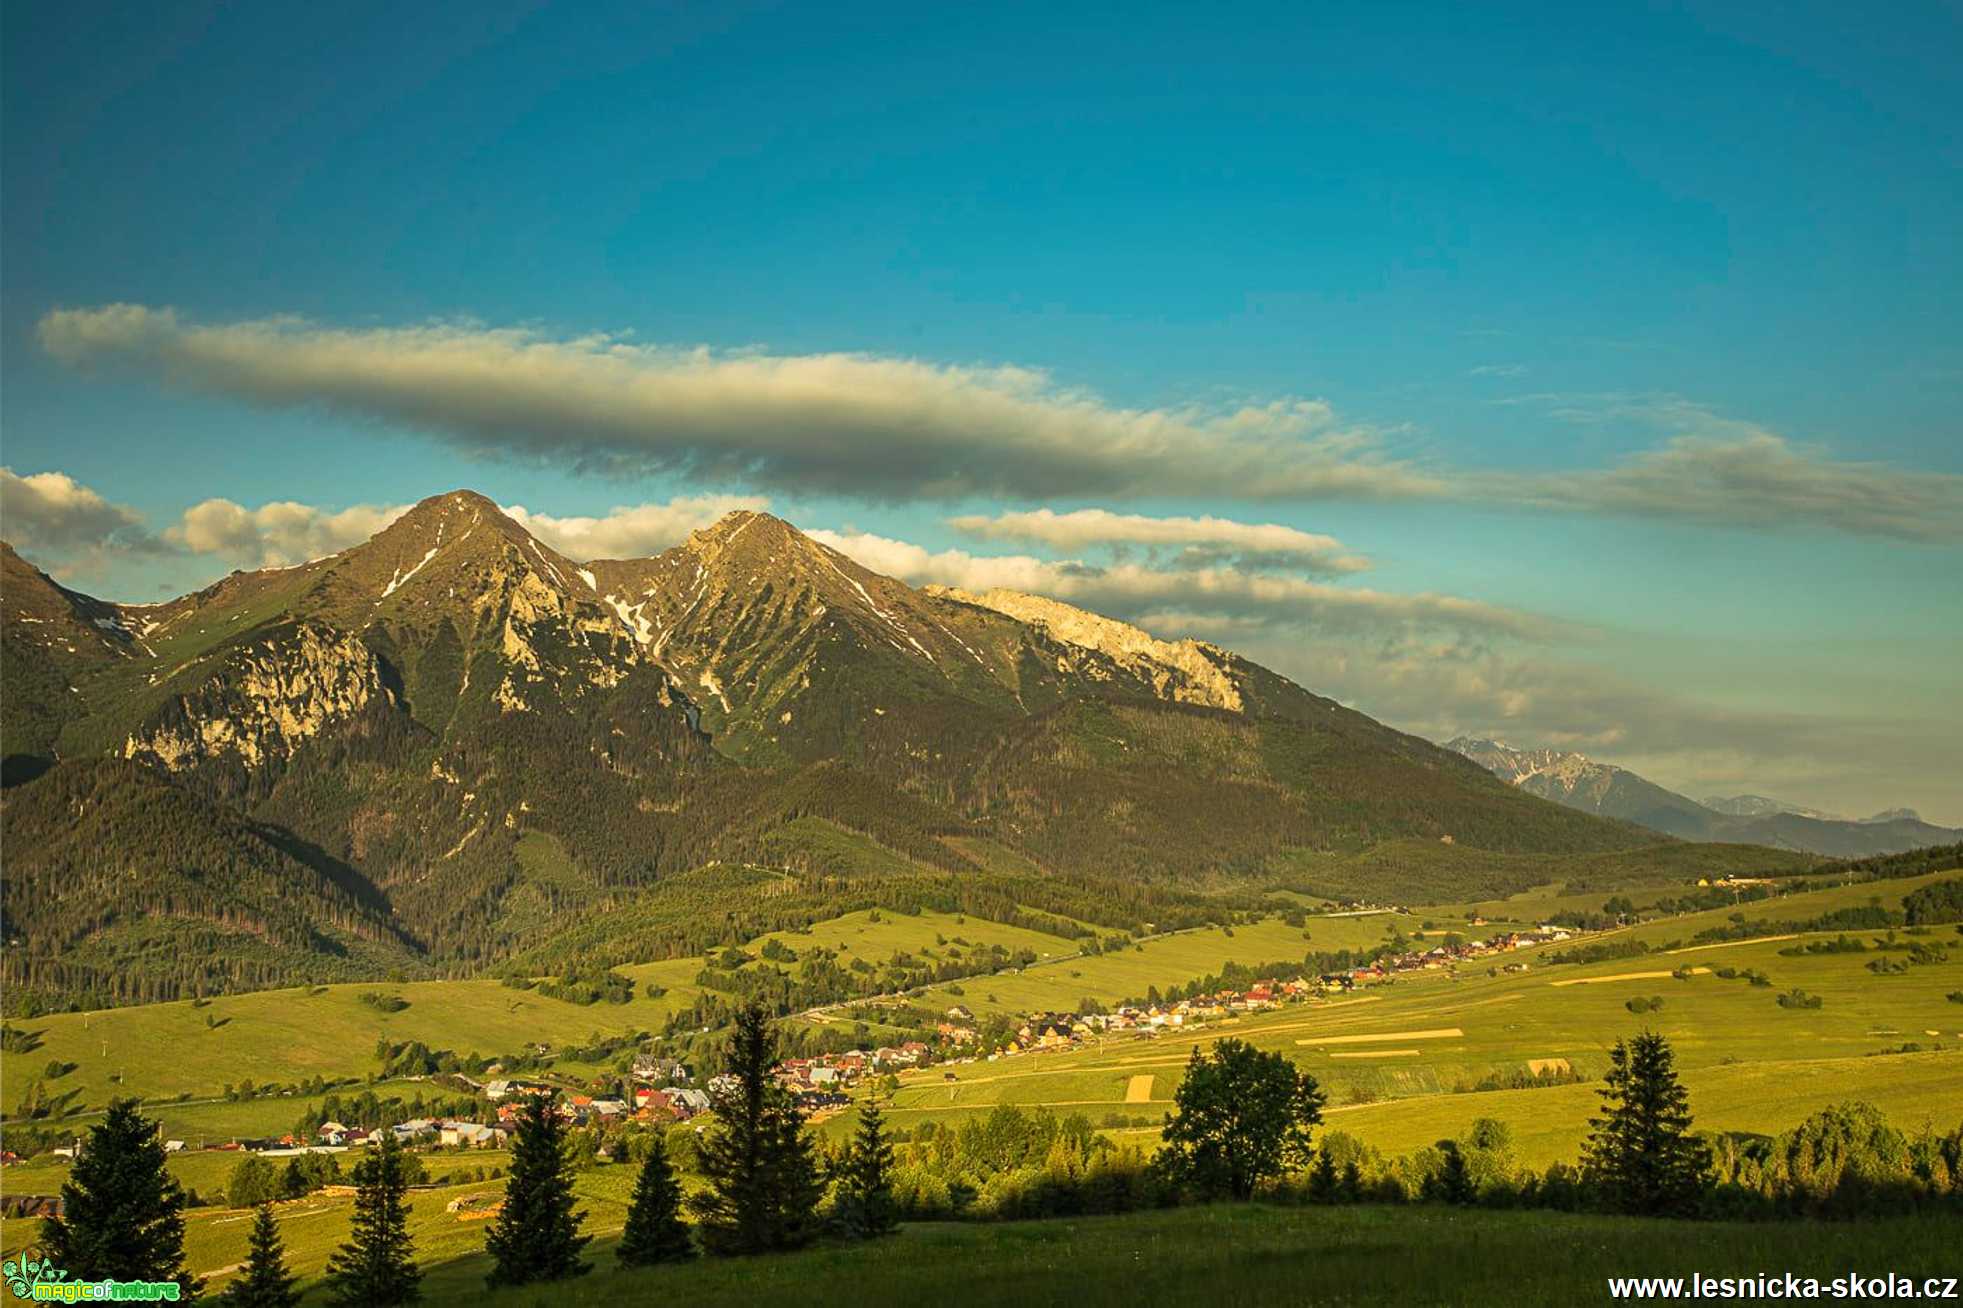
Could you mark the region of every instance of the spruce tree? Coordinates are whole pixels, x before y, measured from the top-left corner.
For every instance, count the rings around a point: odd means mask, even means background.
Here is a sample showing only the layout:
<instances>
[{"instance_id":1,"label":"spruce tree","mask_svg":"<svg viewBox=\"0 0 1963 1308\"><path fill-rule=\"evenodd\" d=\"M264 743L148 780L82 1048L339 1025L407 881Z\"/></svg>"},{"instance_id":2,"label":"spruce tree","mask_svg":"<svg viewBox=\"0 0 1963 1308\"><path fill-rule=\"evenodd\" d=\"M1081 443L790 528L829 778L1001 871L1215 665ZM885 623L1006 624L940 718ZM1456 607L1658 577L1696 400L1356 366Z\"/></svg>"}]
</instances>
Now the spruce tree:
<instances>
[{"instance_id":1,"label":"spruce tree","mask_svg":"<svg viewBox=\"0 0 1963 1308\"><path fill-rule=\"evenodd\" d=\"M227 1287L224 1297L225 1303L236 1308L297 1308L299 1296L295 1288L296 1278L289 1274L284 1261L283 1245L269 1204L260 1204L257 1209L250 1235L249 1255L241 1275Z\"/></svg>"},{"instance_id":2,"label":"spruce tree","mask_svg":"<svg viewBox=\"0 0 1963 1308\"><path fill-rule=\"evenodd\" d=\"M1332 1204L1338 1201L1341 1181L1334 1162L1333 1154L1326 1146L1316 1151L1316 1159L1309 1173L1308 1192L1310 1201L1321 1204Z\"/></svg>"},{"instance_id":3,"label":"spruce tree","mask_svg":"<svg viewBox=\"0 0 1963 1308\"><path fill-rule=\"evenodd\" d=\"M357 1189L349 1239L330 1260L326 1272L335 1308L386 1308L421 1301L420 1276L405 1223L409 1208L404 1199L408 1183L406 1161L401 1144L389 1133L384 1133L382 1145L372 1148L351 1172Z\"/></svg>"},{"instance_id":4,"label":"spruce tree","mask_svg":"<svg viewBox=\"0 0 1963 1308\"><path fill-rule=\"evenodd\" d=\"M486 1280L491 1287L567 1279L592 1270L579 1256L590 1237L578 1232L585 1215L575 1212L570 1171L565 1154L565 1130L547 1095L532 1096L519 1122L503 1204L485 1243L495 1265Z\"/></svg>"},{"instance_id":5,"label":"spruce tree","mask_svg":"<svg viewBox=\"0 0 1963 1308\"><path fill-rule=\"evenodd\" d=\"M203 1284L189 1274L184 1262L184 1195L180 1184L165 1170L165 1152L155 1122L140 1115L134 1100L112 1102L103 1123L93 1127L62 1191L63 1213L43 1222L41 1249L53 1265L68 1272L70 1280L176 1281L190 1298Z\"/></svg>"},{"instance_id":6,"label":"spruce tree","mask_svg":"<svg viewBox=\"0 0 1963 1308\"><path fill-rule=\"evenodd\" d=\"M726 1073L734 1079L734 1087L718 1097L715 1110L720 1123L701 1146L701 1168L711 1187L690 1200L698 1216L698 1234L709 1253L744 1254L803 1247L817 1235L815 1211L822 1190L810 1142L788 1094L770 1074L777 1060L776 1040L763 1005L752 1002L738 1013L725 1056Z\"/></svg>"},{"instance_id":7,"label":"spruce tree","mask_svg":"<svg viewBox=\"0 0 1963 1308\"><path fill-rule=\"evenodd\" d=\"M1681 1215L1693 1211L1704 1193L1712 1159L1707 1142L1692 1134L1688 1096L1675 1071L1672 1049L1661 1035L1647 1031L1614 1047L1603 1091L1605 1116L1591 1119L1592 1133L1584 1149L1583 1173L1606 1206L1618 1212L1643 1215Z\"/></svg>"},{"instance_id":8,"label":"spruce tree","mask_svg":"<svg viewBox=\"0 0 1963 1308\"><path fill-rule=\"evenodd\" d=\"M871 1238L892 1233L898 1226L897 1207L892 1193L891 1176L894 1165L894 1149L884 1135L883 1115L876 1098L868 1100L861 1109L857 1133L846 1154L841 1170L838 1203L839 1221L846 1232L857 1238Z\"/></svg>"},{"instance_id":9,"label":"spruce tree","mask_svg":"<svg viewBox=\"0 0 1963 1308\"><path fill-rule=\"evenodd\" d=\"M681 1219L682 1192L671 1165L662 1136L653 1137L652 1148L641 1169L620 1242L615 1253L624 1265L639 1266L684 1260L694 1257L695 1251L687 1224Z\"/></svg>"}]
</instances>

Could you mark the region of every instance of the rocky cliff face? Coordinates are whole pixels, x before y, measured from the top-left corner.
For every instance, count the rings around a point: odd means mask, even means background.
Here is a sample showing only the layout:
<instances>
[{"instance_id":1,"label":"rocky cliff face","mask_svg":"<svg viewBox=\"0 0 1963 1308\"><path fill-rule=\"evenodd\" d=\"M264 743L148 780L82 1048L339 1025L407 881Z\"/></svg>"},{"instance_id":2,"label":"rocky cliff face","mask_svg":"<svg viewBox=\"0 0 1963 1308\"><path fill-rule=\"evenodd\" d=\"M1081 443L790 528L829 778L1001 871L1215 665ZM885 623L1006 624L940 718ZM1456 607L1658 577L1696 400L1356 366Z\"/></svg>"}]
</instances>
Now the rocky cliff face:
<instances>
[{"instance_id":1,"label":"rocky cliff face","mask_svg":"<svg viewBox=\"0 0 1963 1308\"><path fill-rule=\"evenodd\" d=\"M382 664L359 639L307 621L230 651L204 685L189 693L174 696L145 724L125 739L123 757L154 763L173 773L229 755L249 769L291 757L304 743L374 707L390 712L398 706L395 694L384 685Z\"/></svg>"},{"instance_id":2,"label":"rocky cliff face","mask_svg":"<svg viewBox=\"0 0 1963 1308\"><path fill-rule=\"evenodd\" d=\"M977 594L954 588L929 586L926 593L993 610L1039 630L1066 648L1058 654L1058 673L1104 681L1114 680L1113 665L1157 698L1241 712L1246 708L1240 686L1228 670L1224 651L1198 640L1164 641L1126 623L1096 615L1058 601L999 588Z\"/></svg>"}]
</instances>

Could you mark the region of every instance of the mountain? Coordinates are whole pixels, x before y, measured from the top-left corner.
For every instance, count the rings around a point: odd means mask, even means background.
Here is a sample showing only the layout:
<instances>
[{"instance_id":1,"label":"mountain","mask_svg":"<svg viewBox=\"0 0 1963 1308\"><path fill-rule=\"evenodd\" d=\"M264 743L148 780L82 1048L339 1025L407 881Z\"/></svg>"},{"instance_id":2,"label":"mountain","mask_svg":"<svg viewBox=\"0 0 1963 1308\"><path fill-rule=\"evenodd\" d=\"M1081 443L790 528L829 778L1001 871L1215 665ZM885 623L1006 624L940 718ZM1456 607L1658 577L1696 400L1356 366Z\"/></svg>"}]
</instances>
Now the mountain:
<instances>
[{"instance_id":1,"label":"mountain","mask_svg":"<svg viewBox=\"0 0 1963 1308\"><path fill-rule=\"evenodd\" d=\"M1550 750L1516 750L1493 741L1461 737L1448 742L1446 747L1470 758L1511 785L1575 809L1626 820L1690 840L1716 839L1712 813L1688 798L1659 787L1632 772L1588 759L1579 753Z\"/></svg>"},{"instance_id":2,"label":"mountain","mask_svg":"<svg viewBox=\"0 0 1963 1308\"><path fill-rule=\"evenodd\" d=\"M920 591L875 573L768 514L738 511L651 560L598 560L589 565L598 592L655 661L670 669L701 706L703 725L727 756L759 764L841 758L895 768L905 759L954 754L1021 718L1047 711L1092 687L1102 694L1242 711L1261 697L1259 670L1208 644L1158 641L1135 629L1052 602L999 591L983 597L932 587Z\"/></svg>"},{"instance_id":3,"label":"mountain","mask_svg":"<svg viewBox=\"0 0 1963 1308\"><path fill-rule=\"evenodd\" d=\"M1840 815L1768 797L1748 794L1730 797L1712 796L1701 801L1703 806L1721 814L1737 817L1762 817L1788 813L1816 819L1832 821L1846 820Z\"/></svg>"},{"instance_id":4,"label":"mountain","mask_svg":"<svg viewBox=\"0 0 1963 1308\"><path fill-rule=\"evenodd\" d=\"M576 562L546 547L484 497L461 491L428 498L366 543L298 567L240 572L163 605L113 605L61 586L10 549L0 553L0 649L6 682L0 827L9 855L0 908L9 994L105 1003L307 978L480 972L522 958L540 965L697 954L763 920L798 923L843 906L936 904L1006 917L1035 910L1126 929L1200 919L1271 879L1288 859L1414 841L1514 856L1630 850L1654 839L1640 829L1541 802L1458 755L1370 720L1210 643L1173 641L1038 596L912 588L863 567L768 514L735 513L654 558Z\"/></svg>"},{"instance_id":5,"label":"mountain","mask_svg":"<svg viewBox=\"0 0 1963 1308\"><path fill-rule=\"evenodd\" d=\"M1854 822L1758 796L1741 796L1701 804L1618 767L1594 761L1579 753L1548 750L1518 750L1491 740L1460 736L1445 745L1488 769L1504 781L1523 790L1585 812L1624 819L1685 840L1753 844L1842 858L1888 854L1957 841L1963 833L1923 822L1913 810L1896 809Z\"/></svg>"},{"instance_id":6,"label":"mountain","mask_svg":"<svg viewBox=\"0 0 1963 1308\"><path fill-rule=\"evenodd\" d=\"M119 608L62 587L21 557L10 545L0 541L0 617L6 638L0 640L0 738L0 780L9 785L39 774L45 768L67 723L82 712L75 683L92 670L134 659L133 639Z\"/></svg>"},{"instance_id":7,"label":"mountain","mask_svg":"<svg viewBox=\"0 0 1963 1308\"><path fill-rule=\"evenodd\" d=\"M1849 819L1844 816L1764 796L1742 795L1731 797L1708 797L1702 801L1704 806L1722 814L1740 817L1767 817L1786 814L1832 822L1854 821L1861 824L1918 823L1922 820L1917 810L1906 807L1889 808L1863 818Z\"/></svg>"}]
</instances>

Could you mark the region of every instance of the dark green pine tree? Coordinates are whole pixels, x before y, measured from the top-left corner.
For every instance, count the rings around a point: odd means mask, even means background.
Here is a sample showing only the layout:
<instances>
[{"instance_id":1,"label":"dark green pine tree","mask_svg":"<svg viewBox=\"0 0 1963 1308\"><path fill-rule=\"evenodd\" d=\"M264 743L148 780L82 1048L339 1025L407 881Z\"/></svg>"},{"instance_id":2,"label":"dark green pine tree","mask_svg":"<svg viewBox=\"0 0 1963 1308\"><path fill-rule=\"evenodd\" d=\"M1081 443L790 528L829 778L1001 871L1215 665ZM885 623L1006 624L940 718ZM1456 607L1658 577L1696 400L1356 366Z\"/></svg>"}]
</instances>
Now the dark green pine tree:
<instances>
[{"instance_id":1,"label":"dark green pine tree","mask_svg":"<svg viewBox=\"0 0 1963 1308\"><path fill-rule=\"evenodd\" d=\"M43 1222L41 1248L53 1265L66 1271L70 1280L177 1281L188 1299L203 1285L189 1274L184 1262L184 1194L178 1182L165 1170L165 1152L155 1122L140 1115L134 1100L112 1102L102 1124L93 1127L62 1191L63 1214Z\"/></svg>"},{"instance_id":2,"label":"dark green pine tree","mask_svg":"<svg viewBox=\"0 0 1963 1308\"><path fill-rule=\"evenodd\" d=\"M1620 1212L1644 1215L1682 1215L1694 1210L1705 1192L1712 1163L1708 1144L1692 1132L1688 1096L1675 1070L1672 1049L1661 1035L1647 1031L1615 1046L1602 1092L1606 1115L1591 1119L1592 1133L1584 1149L1583 1174L1607 1207Z\"/></svg>"},{"instance_id":3,"label":"dark green pine tree","mask_svg":"<svg viewBox=\"0 0 1963 1308\"><path fill-rule=\"evenodd\" d=\"M227 1287L224 1297L225 1303L240 1308L297 1308L299 1296L295 1288L296 1278L289 1274L284 1261L283 1245L269 1204L260 1204L250 1234L249 1255L242 1274Z\"/></svg>"},{"instance_id":4,"label":"dark green pine tree","mask_svg":"<svg viewBox=\"0 0 1963 1308\"><path fill-rule=\"evenodd\" d=\"M632 1267L685 1260L696 1256L688 1225L681 1219L682 1192L667 1155L664 1139L655 1135L650 1152L641 1169L616 1254L621 1263Z\"/></svg>"},{"instance_id":5,"label":"dark green pine tree","mask_svg":"<svg viewBox=\"0 0 1963 1308\"><path fill-rule=\"evenodd\" d=\"M384 1133L382 1145L370 1149L351 1171L356 1191L350 1238L329 1261L327 1275L335 1308L386 1308L421 1301L420 1274L405 1223L409 1208L404 1199L408 1183L407 1159L400 1144L390 1133Z\"/></svg>"},{"instance_id":6,"label":"dark green pine tree","mask_svg":"<svg viewBox=\"0 0 1963 1308\"><path fill-rule=\"evenodd\" d=\"M838 1217L845 1232L856 1238L871 1238L892 1233L898 1226L897 1206L892 1193L891 1178L894 1165L894 1149L884 1134L883 1115L876 1097L861 1108L857 1133L845 1156L839 1178Z\"/></svg>"},{"instance_id":7,"label":"dark green pine tree","mask_svg":"<svg viewBox=\"0 0 1963 1308\"><path fill-rule=\"evenodd\" d=\"M560 1280L581 1275L592 1269L579 1256L590 1237L579 1233L585 1215L575 1212L570 1171L565 1154L565 1128L546 1095L532 1096L519 1120L503 1204L485 1243L495 1265L486 1280L491 1287Z\"/></svg>"},{"instance_id":8,"label":"dark green pine tree","mask_svg":"<svg viewBox=\"0 0 1963 1308\"><path fill-rule=\"evenodd\" d=\"M1325 1147L1317 1150L1315 1161L1309 1173L1308 1194L1311 1201L1320 1204L1332 1204L1337 1202L1340 1196L1341 1179L1335 1166L1333 1154Z\"/></svg>"},{"instance_id":9,"label":"dark green pine tree","mask_svg":"<svg viewBox=\"0 0 1963 1308\"><path fill-rule=\"evenodd\" d=\"M747 1254L802 1247L817 1236L816 1209L822 1189L811 1145L790 1096L770 1075L777 1060L776 1038L763 1005L753 1002L738 1012L725 1056L725 1072L735 1079L734 1089L720 1096L715 1107L720 1124L701 1145L700 1167L711 1188L691 1198L704 1248L715 1254Z\"/></svg>"}]
</instances>

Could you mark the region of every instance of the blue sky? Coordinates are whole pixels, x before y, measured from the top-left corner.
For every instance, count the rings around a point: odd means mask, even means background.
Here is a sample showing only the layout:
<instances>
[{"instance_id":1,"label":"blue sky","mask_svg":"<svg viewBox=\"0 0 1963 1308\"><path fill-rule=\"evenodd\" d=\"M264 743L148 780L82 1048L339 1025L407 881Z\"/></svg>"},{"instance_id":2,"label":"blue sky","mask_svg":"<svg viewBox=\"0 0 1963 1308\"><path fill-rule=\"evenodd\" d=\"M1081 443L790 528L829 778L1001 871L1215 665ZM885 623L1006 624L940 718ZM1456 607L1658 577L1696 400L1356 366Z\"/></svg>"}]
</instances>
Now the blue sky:
<instances>
[{"instance_id":1,"label":"blue sky","mask_svg":"<svg viewBox=\"0 0 1963 1308\"><path fill-rule=\"evenodd\" d=\"M1466 9L1458 6L1054 7L70 6L5 9L0 417L7 537L80 588L136 600L354 539L396 506L463 484L530 511L561 546L651 550L730 501L758 501L911 581L1025 582L1169 633L1212 636L1403 727L1573 745L1699 794L1750 788L1850 812L1904 802L1962 823L1963 451L1963 94L1952 71L1963 28L1953 6L1893 6L1884 25L1839 6ZM1162 522L1273 525L1335 539L1368 569L1234 551L1232 530ZM949 524L1035 510L1114 515L1018 534Z\"/></svg>"}]
</instances>

